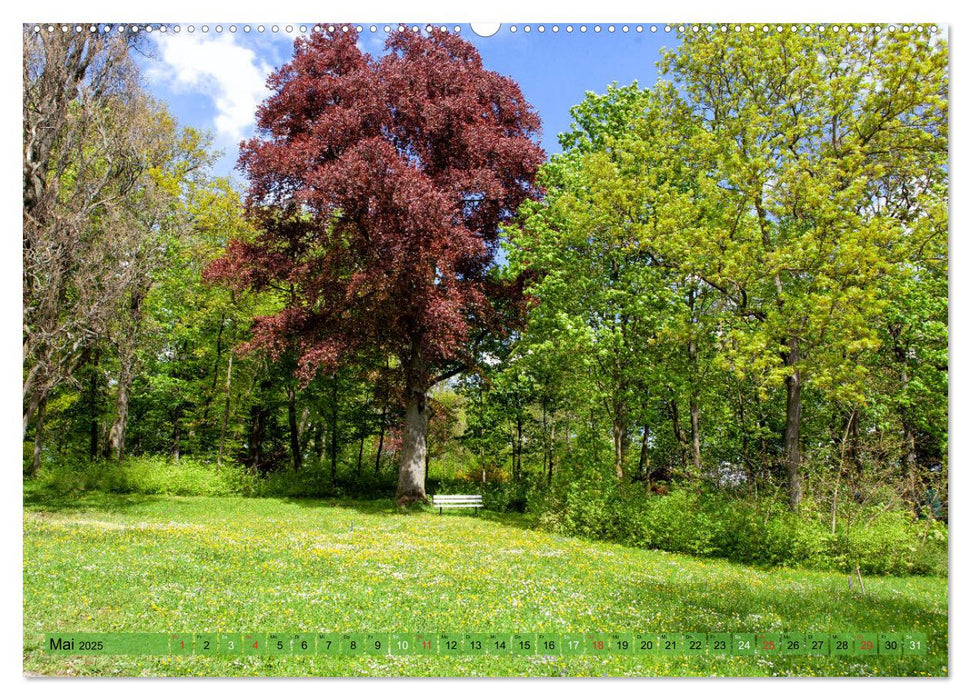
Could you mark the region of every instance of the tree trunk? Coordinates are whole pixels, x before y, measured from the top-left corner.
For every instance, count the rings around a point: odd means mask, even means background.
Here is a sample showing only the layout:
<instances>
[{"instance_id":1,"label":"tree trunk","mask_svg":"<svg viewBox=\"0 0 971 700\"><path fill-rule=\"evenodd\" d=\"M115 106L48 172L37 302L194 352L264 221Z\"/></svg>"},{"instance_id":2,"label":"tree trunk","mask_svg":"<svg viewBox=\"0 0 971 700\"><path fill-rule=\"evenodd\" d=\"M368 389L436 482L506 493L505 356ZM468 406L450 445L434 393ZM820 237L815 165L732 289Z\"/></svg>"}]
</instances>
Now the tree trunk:
<instances>
[{"instance_id":1,"label":"tree trunk","mask_svg":"<svg viewBox=\"0 0 971 700\"><path fill-rule=\"evenodd\" d=\"M565 451L568 456L572 454L571 438L572 426L570 420L571 414L568 409L565 413Z\"/></svg>"},{"instance_id":2,"label":"tree trunk","mask_svg":"<svg viewBox=\"0 0 971 700\"><path fill-rule=\"evenodd\" d=\"M248 441L248 448L247 461L255 473L260 470L262 466L262 448L265 435L265 410L258 402L250 408L250 423Z\"/></svg>"},{"instance_id":3,"label":"tree trunk","mask_svg":"<svg viewBox=\"0 0 971 700\"><path fill-rule=\"evenodd\" d=\"M306 404L301 412L301 416L298 422L298 433L300 437L300 444L302 455L305 456L312 436L309 429L310 423L310 409Z\"/></svg>"},{"instance_id":4,"label":"tree trunk","mask_svg":"<svg viewBox=\"0 0 971 700\"><path fill-rule=\"evenodd\" d=\"M134 373L136 346L138 341L140 324L142 316L142 304L150 288L150 284L141 279L130 291L127 322L118 347L120 370L115 416L108 435L106 452L120 461L124 455L124 441L128 414L130 394ZM178 448L176 444L176 459L178 459Z\"/></svg>"},{"instance_id":5,"label":"tree trunk","mask_svg":"<svg viewBox=\"0 0 971 700\"><path fill-rule=\"evenodd\" d=\"M32 460L30 471L30 476L36 476L39 472L41 465L43 449L43 444L46 413L46 398L38 404L35 414L35 431Z\"/></svg>"},{"instance_id":6,"label":"tree trunk","mask_svg":"<svg viewBox=\"0 0 971 700\"><path fill-rule=\"evenodd\" d=\"M313 452L316 458L316 461L319 467L322 462L324 453L324 428L322 420L321 422L315 422L313 429Z\"/></svg>"},{"instance_id":7,"label":"tree trunk","mask_svg":"<svg viewBox=\"0 0 971 700\"><path fill-rule=\"evenodd\" d=\"M920 496L918 492L917 473L917 461L915 432L913 426L909 420L904 419L902 423L903 427L903 444L902 459L905 487L914 509L916 513L920 513Z\"/></svg>"},{"instance_id":8,"label":"tree trunk","mask_svg":"<svg viewBox=\"0 0 971 700\"><path fill-rule=\"evenodd\" d=\"M553 421L548 419L547 408L545 400L542 405L542 420L544 461L543 465L544 471L547 475L547 486L551 484L553 472L552 447L553 435Z\"/></svg>"},{"instance_id":9,"label":"tree trunk","mask_svg":"<svg viewBox=\"0 0 971 700\"><path fill-rule=\"evenodd\" d=\"M93 460L97 459L99 455L99 446L100 428L98 418L98 368L100 360L100 350L95 352L92 364L89 370L90 374L89 378L88 399L89 429L89 458Z\"/></svg>"},{"instance_id":10,"label":"tree trunk","mask_svg":"<svg viewBox=\"0 0 971 700\"><path fill-rule=\"evenodd\" d=\"M385 434L387 407L386 403L382 406L382 410L379 429L379 441L376 453L375 464L375 476L379 475L380 471L381 459Z\"/></svg>"},{"instance_id":11,"label":"tree trunk","mask_svg":"<svg viewBox=\"0 0 971 700\"><path fill-rule=\"evenodd\" d=\"M178 462L180 458L181 448L180 444L181 438L181 416L182 410L180 408L175 411L173 422L173 432L171 452L172 459L177 462Z\"/></svg>"},{"instance_id":12,"label":"tree trunk","mask_svg":"<svg viewBox=\"0 0 971 700\"><path fill-rule=\"evenodd\" d=\"M672 426L675 438L678 445L678 452L679 466L683 471L686 466L687 459L686 456L686 442L681 428L677 403L673 398L667 402L672 422Z\"/></svg>"},{"instance_id":13,"label":"tree trunk","mask_svg":"<svg viewBox=\"0 0 971 700\"><path fill-rule=\"evenodd\" d=\"M859 502L863 502L863 495L860 488L863 474L863 465L860 453L860 437L859 430L860 408L852 408L848 421L845 438L847 443L846 448L847 460L852 470L852 496Z\"/></svg>"},{"instance_id":14,"label":"tree trunk","mask_svg":"<svg viewBox=\"0 0 971 700\"><path fill-rule=\"evenodd\" d=\"M221 461L224 453L225 441L230 410L231 382L232 374L233 354L231 351L228 358L225 388L225 394L223 414L221 423L219 449L217 459L217 466L221 465Z\"/></svg>"},{"instance_id":15,"label":"tree trunk","mask_svg":"<svg viewBox=\"0 0 971 700\"><path fill-rule=\"evenodd\" d=\"M517 412L516 421L516 432L515 455L516 466L515 467L515 480L520 481L522 474L522 455L523 433L523 426L522 415Z\"/></svg>"},{"instance_id":16,"label":"tree trunk","mask_svg":"<svg viewBox=\"0 0 971 700\"><path fill-rule=\"evenodd\" d=\"M406 389L407 405L402 437L401 458L395 501L400 506L428 502L425 490L425 458L427 446L428 414L425 369L416 350L406 366Z\"/></svg>"},{"instance_id":17,"label":"tree trunk","mask_svg":"<svg viewBox=\"0 0 971 700\"><path fill-rule=\"evenodd\" d=\"M650 470L650 461L648 449L649 445L649 427L646 423L643 427L641 446L638 465L638 476L647 480Z\"/></svg>"},{"instance_id":18,"label":"tree trunk","mask_svg":"<svg viewBox=\"0 0 971 700\"><path fill-rule=\"evenodd\" d=\"M799 360L798 338L792 337L789 341L789 352L786 359L786 363L791 369L785 381L787 397L786 408L786 421L784 437L785 454L790 510L798 511L802 496L800 437L801 391L801 382L800 373L795 367Z\"/></svg>"},{"instance_id":19,"label":"tree trunk","mask_svg":"<svg viewBox=\"0 0 971 700\"><path fill-rule=\"evenodd\" d=\"M119 461L123 459L125 446L124 441L128 415L130 391L133 378L133 351L126 349L120 358L121 368L118 383L115 418L111 426L109 434L109 454Z\"/></svg>"},{"instance_id":20,"label":"tree trunk","mask_svg":"<svg viewBox=\"0 0 971 700\"><path fill-rule=\"evenodd\" d=\"M627 429L626 420L618 416L613 423L612 432L614 451L614 459L615 471L618 481L623 481L624 477L624 466L626 458L627 436Z\"/></svg>"},{"instance_id":21,"label":"tree trunk","mask_svg":"<svg viewBox=\"0 0 971 700\"><path fill-rule=\"evenodd\" d=\"M332 405L330 425L330 448L331 470L331 483L336 485L337 477L338 439L337 429L338 423L338 401L339 397L338 392L339 388L336 373L332 379Z\"/></svg>"},{"instance_id":22,"label":"tree trunk","mask_svg":"<svg viewBox=\"0 0 971 700\"><path fill-rule=\"evenodd\" d=\"M23 427L22 439L26 439L27 431L31 422L35 417L39 408L40 404L46 400L46 392L39 387L28 387L24 392L24 396L29 398L26 402L27 404L23 414L23 420L22 429Z\"/></svg>"},{"instance_id":23,"label":"tree trunk","mask_svg":"<svg viewBox=\"0 0 971 700\"><path fill-rule=\"evenodd\" d=\"M847 434L847 450L848 462L852 466L857 477L860 476L863 467L860 452L859 417L859 408L853 408L848 419Z\"/></svg>"},{"instance_id":24,"label":"tree trunk","mask_svg":"<svg viewBox=\"0 0 971 700\"><path fill-rule=\"evenodd\" d=\"M737 392L738 396L738 422L741 436L742 450L742 458L748 484L752 487L754 493L757 493L757 476L754 468L751 462L749 443L749 438L746 421L744 403L741 385L739 383Z\"/></svg>"},{"instance_id":25,"label":"tree trunk","mask_svg":"<svg viewBox=\"0 0 971 700\"><path fill-rule=\"evenodd\" d=\"M554 468L554 447L556 436L556 428L557 424L555 421L551 421L549 436L548 457L548 463L547 472L548 476L547 481L550 486L552 481Z\"/></svg>"},{"instance_id":26,"label":"tree trunk","mask_svg":"<svg viewBox=\"0 0 971 700\"><path fill-rule=\"evenodd\" d=\"M759 410L756 421L759 439L760 469L760 475L763 482L769 478L770 471L768 445L766 437L766 419L762 411Z\"/></svg>"},{"instance_id":27,"label":"tree trunk","mask_svg":"<svg viewBox=\"0 0 971 700\"><path fill-rule=\"evenodd\" d=\"M287 387L289 438L291 452L292 464L294 472L300 472L302 467L302 451L299 427L297 422L296 401L296 391L294 386L291 382Z\"/></svg>"},{"instance_id":28,"label":"tree trunk","mask_svg":"<svg viewBox=\"0 0 971 700\"><path fill-rule=\"evenodd\" d=\"M920 514L920 498L918 493L917 476L917 460L915 430L906 409L901 405L899 412L903 433L903 441L901 459L901 463L906 492L916 513ZM905 350L895 343L894 352L896 358L901 365L901 394L905 396L909 386L909 374L905 364L907 355Z\"/></svg>"},{"instance_id":29,"label":"tree trunk","mask_svg":"<svg viewBox=\"0 0 971 700\"><path fill-rule=\"evenodd\" d=\"M209 413L211 405L215 398L219 375L219 366L221 361L222 349L222 339L225 321L225 312L222 312L220 318L216 344L216 356L213 367L211 385L205 399L202 421L202 426L207 426Z\"/></svg>"},{"instance_id":30,"label":"tree trunk","mask_svg":"<svg viewBox=\"0 0 971 700\"><path fill-rule=\"evenodd\" d=\"M702 466L701 460L700 437L700 409L693 389L689 404L692 440L692 449L693 463L696 476L700 475Z\"/></svg>"},{"instance_id":31,"label":"tree trunk","mask_svg":"<svg viewBox=\"0 0 971 700\"><path fill-rule=\"evenodd\" d=\"M365 442L367 435L362 431L359 443L359 450L357 458L356 471L358 478L360 478L362 469L362 464L363 454Z\"/></svg>"},{"instance_id":32,"label":"tree trunk","mask_svg":"<svg viewBox=\"0 0 971 700\"><path fill-rule=\"evenodd\" d=\"M690 423L692 442L692 459L696 476L700 475L701 470L700 431L700 409L698 403L698 392L696 386L698 378L698 351L696 342L693 337L689 342L688 347L689 360L691 369L689 407ZM695 296L693 290L689 297L689 304L694 317Z\"/></svg>"}]
</instances>

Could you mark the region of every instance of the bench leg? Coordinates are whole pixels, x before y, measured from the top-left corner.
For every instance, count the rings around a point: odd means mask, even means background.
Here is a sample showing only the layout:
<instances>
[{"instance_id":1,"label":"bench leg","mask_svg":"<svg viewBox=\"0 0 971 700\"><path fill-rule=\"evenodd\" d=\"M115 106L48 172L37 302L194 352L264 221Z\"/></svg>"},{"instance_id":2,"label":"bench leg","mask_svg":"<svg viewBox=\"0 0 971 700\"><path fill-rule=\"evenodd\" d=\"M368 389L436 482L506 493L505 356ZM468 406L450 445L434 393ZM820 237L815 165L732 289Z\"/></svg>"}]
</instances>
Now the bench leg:
<instances>
[{"instance_id":1,"label":"bench leg","mask_svg":"<svg viewBox=\"0 0 971 700\"><path fill-rule=\"evenodd\" d=\"M440 506L440 515L442 515L442 509Z\"/></svg>"}]
</instances>

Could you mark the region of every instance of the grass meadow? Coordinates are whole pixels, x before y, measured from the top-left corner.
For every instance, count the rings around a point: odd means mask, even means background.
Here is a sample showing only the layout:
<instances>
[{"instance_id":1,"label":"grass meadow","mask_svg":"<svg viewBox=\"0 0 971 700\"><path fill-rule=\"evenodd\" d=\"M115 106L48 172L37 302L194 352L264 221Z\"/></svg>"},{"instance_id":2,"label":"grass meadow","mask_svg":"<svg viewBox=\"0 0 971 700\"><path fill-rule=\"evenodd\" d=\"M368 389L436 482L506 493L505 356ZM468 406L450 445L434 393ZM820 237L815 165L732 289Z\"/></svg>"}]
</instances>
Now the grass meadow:
<instances>
[{"instance_id":1,"label":"grass meadow","mask_svg":"<svg viewBox=\"0 0 971 700\"><path fill-rule=\"evenodd\" d=\"M947 675L947 579L935 577L865 577L866 594L848 588L845 574L789 568L765 569L549 534L530 528L527 516L489 513L398 512L389 502L90 494L59 497L28 490L24 510L24 672L57 676L726 676L821 675L850 676ZM626 632L925 632L929 655L904 657L686 656L470 656L456 657L286 656L272 657L52 656L41 650L43 633L56 632Z\"/></svg>"}]
</instances>

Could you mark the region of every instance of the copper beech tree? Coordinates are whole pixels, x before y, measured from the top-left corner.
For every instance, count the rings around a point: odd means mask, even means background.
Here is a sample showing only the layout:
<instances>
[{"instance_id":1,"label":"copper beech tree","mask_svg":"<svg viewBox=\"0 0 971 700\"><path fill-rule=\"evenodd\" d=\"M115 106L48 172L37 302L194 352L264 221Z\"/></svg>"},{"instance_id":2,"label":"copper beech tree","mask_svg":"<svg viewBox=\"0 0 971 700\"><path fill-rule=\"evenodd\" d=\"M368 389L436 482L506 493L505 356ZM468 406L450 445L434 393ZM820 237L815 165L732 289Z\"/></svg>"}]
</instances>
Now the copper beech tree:
<instances>
[{"instance_id":1,"label":"copper beech tree","mask_svg":"<svg viewBox=\"0 0 971 700\"><path fill-rule=\"evenodd\" d=\"M537 143L540 119L512 80L484 68L473 45L447 32L395 32L386 42L387 53L377 59L361 51L352 28L338 27L296 41L292 60L269 77L270 95L257 111L258 136L242 144L239 165L249 179L246 208L260 233L252 240L235 240L207 272L208 277L250 289L279 289L286 303L281 312L255 320L251 344L277 357L290 353L297 358L297 374L305 383L318 373L328 374L360 351L397 357L407 402L396 501L401 506L425 500L425 457L428 420L426 394L433 385L471 365L477 338L503 332L520 286L499 280L494 267L501 225L511 221L520 203L539 194L533 181L545 155Z\"/></svg>"}]
</instances>

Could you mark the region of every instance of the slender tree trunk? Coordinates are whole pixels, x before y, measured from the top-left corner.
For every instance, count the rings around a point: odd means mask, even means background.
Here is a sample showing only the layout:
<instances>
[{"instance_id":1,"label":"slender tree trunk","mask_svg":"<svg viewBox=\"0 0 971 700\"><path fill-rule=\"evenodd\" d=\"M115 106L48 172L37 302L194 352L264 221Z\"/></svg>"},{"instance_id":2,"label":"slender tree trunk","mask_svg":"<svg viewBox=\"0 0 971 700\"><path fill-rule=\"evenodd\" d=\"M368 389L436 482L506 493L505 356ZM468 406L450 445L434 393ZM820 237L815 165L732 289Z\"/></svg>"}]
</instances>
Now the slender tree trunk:
<instances>
[{"instance_id":1,"label":"slender tree trunk","mask_svg":"<svg viewBox=\"0 0 971 700\"><path fill-rule=\"evenodd\" d=\"M356 467L356 473L359 481L362 473L363 453L366 439L370 435L368 421L362 414L359 426L359 448ZM377 400L377 393L376 389L372 389L366 398L364 406L367 407L372 405L372 399Z\"/></svg>"},{"instance_id":2,"label":"slender tree trunk","mask_svg":"<svg viewBox=\"0 0 971 700\"><path fill-rule=\"evenodd\" d=\"M547 467L547 440L548 436L547 429L547 420L545 403L541 403L541 419L543 460L541 473L546 475Z\"/></svg>"},{"instance_id":3,"label":"slender tree trunk","mask_svg":"<svg viewBox=\"0 0 971 700\"><path fill-rule=\"evenodd\" d=\"M33 416L37 406L33 403L36 395L36 387L40 373L40 365L35 363L28 372L22 384L22 403L24 408L23 417L23 430L22 439L26 439L26 435L30 420ZM28 355L27 343L25 341L23 353L24 358Z\"/></svg>"},{"instance_id":4,"label":"slender tree trunk","mask_svg":"<svg viewBox=\"0 0 971 700\"><path fill-rule=\"evenodd\" d=\"M212 380L210 388L205 399L202 421L203 426L207 426L209 413L211 405L215 398L219 375L219 366L221 361L222 349L222 341L225 319L225 312L222 312L220 319L216 345L216 356L212 372Z\"/></svg>"},{"instance_id":5,"label":"slender tree trunk","mask_svg":"<svg viewBox=\"0 0 971 700\"><path fill-rule=\"evenodd\" d=\"M134 348L125 348L120 358L121 369L119 375L115 417L110 429L108 441L109 454L116 460L120 461L124 458L125 444L125 436L129 406L130 391L133 379Z\"/></svg>"},{"instance_id":6,"label":"slender tree trunk","mask_svg":"<svg viewBox=\"0 0 971 700\"><path fill-rule=\"evenodd\" d=\"M91 460L97 459L99 455L99 445L100 429L98 417L98 368L100 360L100 350L95 352L90 371L88 394L89 434L89 456Z\"/></svg>"},{"instance_id":7,"label":"slender tree trunk","mask_svg":"<svg viewBox=\"0 0 971 700\"><path fill-rule=\"evenodd\" d=\"M400 506L428 502L425 490L425 458L427 447L428 413L425 370L417 349L406 364L406 391L407 405L403 430L399 476L395 501Z\"/></svg>"},{"instance_id":8,"label":"slender tree trunk","mask_svg":"<svg viewBox=\"0 0 971 700\"><path fill-rule=\"evenodd\" d=\"M549 486L552 482L554 467L554 449L556 430L556 421L551 421L549 436L548 455L547 480Z\"/></svg>"},{"instance_id":9,"label":"slender tree trunk","mask_svg":"<svg viewBox=\"0 0 971 700\"><path fill-rule=\"evenodd\" d=\"M379 439L375 461L375 476L379 475L380 471L381 459L385 434L386 424L387 404L386 401L382 408L379 430Z\"/></svg>"},{"instance_id":10,"label":"slender tree trunk","mask_svg":"<svg viewBox=\"0 0 971 700\"><path fill-rule=\"evenodd\" d=\"M756 420L759 438L760 468L760 476L763 481L769 478L770 471L768 445L766 437L766 420L761 410L759 410ZM758 480L756 481L756 493L757 489Z\"/></svg>"},{"instance_id":11,"label":"slender tree trunk","mask_svg":"<svg viewBox=\"0 0 971 700\"><path fill-rule=\"evenodd\" d=\"M120 375L119 374L115 416L108 433L105 452L119 461L124 457L125 437L129 407L130 394L134 376L135 356L142 314L142 304L151 286L141 279L130 293L127 322L119 346Z\"/></svg>"},{"instance_id":12,"label":"slender tree trunk","mask_svg":"<svg viewBox=\"0 0 971 700\"><path fill-rule=\"evenodd\" d=\"M548 418L546 402L542 402L542 419L543 441L543 470L547 475L547 485L551 485L552 477L552 422Z\"/></svg>"},{"instance_id":13,"label":"slender tree trunk","mask_svg":"<svg viewBox=\"0 0 971 700\"><path fill-rule=\"evenodd\" d=\"M696 341L693 337L688 343L688 352L691 371L689 406L690 423L692 443L692 459L696 476L701 474L701 466L700 410L698 402L698 393L696 385L698 377L698 353ZM688 299L693 316L695 299L693 292Z\"/></svg>"},{"instance_id":14,"label":"slender tree trunk","mask_svg":"<svg viewBox=\"0 0 971 700\"><path fill-rule=\"evenodd\" d=\"M572 426L570 420L571 415L569 411L566 411L565 416L566 425L565 426L565 451L568 456L572 454L571 437L572 430Z\"/></svg>"},{"instance_id":15,"label":"slender tree trunk","mask_svg":"<svg viewBox=\"0 0 971 700\"><path fill-rule=\"evenodd\" d=\"M514 481L516 478L516 446L515 433L512 427L512 422L508 423L510 431L509 433L510 449L510 467L511 477Z\"/></svg>"},{"instance_id":16,"label":"slender tree trunk","mask_svg":"<svg viewBox=\"0 0 971 700\"><path fill-rule=\"evenodd\" d=\"M738 422L741 436L742 448L742 458L747 480L752 487L754 492L757 492L757 475L751 461L749 441L742 390L739 383L737 392L738 396Z\"/></svg>"},{"instance_id":17,"label":"slender tree trunk","mask_svg":"<svg viewBox=\"0 0 971 700\"><path fill-rule=\"evenodd\" d=\"M265 435L265 428L264 423L265 411L261 405L256 404L251 407L250 414L250 426L248 440L248 453L247 458L251 467L254 472L260 471L262 464L262 448Z\"/></svg>"},{"instance_id":18,"label":"slender tree trunk","mask_svg":"<svg viewBox=\"0 0 971 700\"><path fill-rule=\"evenodd\" d=\"M860 454L860 442L859 425L860 413L859 408L853 408L848 420L847 433L847 450L848 462L853 468L856 477L858 478L862 475L863 466Z\"/></svg>"},{"instance_id":19,"label":"slender tree trunk","mask_svg":"<svg viewBox=\"0 0 971 700\"><path fill-rule=\"evenodd\" d=\"M31 422L35 417L39 408L40 404L46 400L46 391L38 387L25 390L25 396L29 396L23 415L23 439L26 439L27 431Z\"/></svg>"},{"instance_id":20,"label":"slender tree trunk","mask_svg":"<svg viewBox=\"0 0 971 700\"><path fill-rule=\"evenodd\" d=\"M309 430L310 422L310 409L306 404L301 412L300 420L298 422L298 433L300 437L300 442L302 454L305 455L311 439L311 434Z\"/></svg>"},{"instance_id":21,"label":"slender tree trunk","mask_svg":"<svg viewBox=\"0 0 971 700\"><path fill-rule=\"evenodd\" d=\"M375 477L380 474L381 459L386 428L388 403L390 398L390 389L386 372L378 380L382 382L381 401L381 412L379 426L379 440L375 460ZM386 359L386 370L390 370L390 357ZM377 390L374 394L377 395Z\"/></svg>"},{"instance_id":22,"label":"slender tree trunk","mask_svg":"<svg viewBox=\"0 0 971 700\"><path fill-rule=\"evenodd\" d=\"M649 437L650 433L649 426L645 424L642 430L642 437L638 465L638 475L643 478L647 478L650 470L649 443Z\"/></svg>"},{"instance_id":23,"label":"slender tree trunk","mask_svg":"<svg viewBox=\"0 0 971 700\"><path fill-rule=\"evenodd\" d=\"M678 455L680 468L684 470L687 462L686 451L686 442L681 428L677 403L673 398L667 401L671 418L673 431L679 450Z\"/></svg>"},{"instance_id":24,"label":"slender tree trunk","mask_svg":"<svg viewBox=\"0 0 971 700\"><path fill-rule=\"evenodd\" d=\"M293 471L300 472L302 467L302 451L299 427L297 422L296 399L296 392L295 387L292 382L287 385L288 409L288 416L289 438Z\"/></svg>"},{"instance_id":25,"label":"slender tree trunk","mask_svg":"<svg viewBox=\"0 0 971 700\"><path fill-rule=\"evenodd\" d=\"M700 409L696 397L693 391L689 405L692 439L692 451L693 463L696 475L700 475L702 466L701 457L701 450L700 446L701 442L700 433Z\"/></svg>"},{"instance_id":26,"label":"slender tree trunk","mask_svg":"<svg viewBox=\"0 0 971 700\"><path fill-rule=\"evenodd\" d=\"M516 419L516 431L515 454L516 467L515 470L515 480L520 481L522 474L522 456L523 434L523 423L521 413L517 412Z\"/></svg>"},{"instance_id":27,"label":"slender tree trunk","mask_svg":"<svg viewBox=\"0 0 971 700\"><path fill-rule=\"evenodd\" d=\"M616 476L619 482L624 480L624 466L626 458L626 438L627 428L626 421L622 418L618 417L613 421L612 433L614 452L614 463Z\"/></svg>"},{"instance_id":28,"label":"slender tree trunk","mask_svg":"<svg viewBox=\"0 0 971 700\"><path fill-rule=\"evenodd\" d=\"M786 408L786 421L784 437L785 454L790 510L798 511L802 496L801 460L800 445L801 399L801 382L800 373L795 367L799 360L798 339L793 336L789 341L789 352L787 356L786 363L791 369L785 381L787 397Z\"/></svg>"},{"instance_id":29,"label":"slender tree trunk","mask_svg":"<svg viewBox=\"0 0 971 700\"><path fill-rule=\"evenodd\" d=\"M89 460L95 460L99 458L99 449L100 427L99 422L96 416L92 415L89 420Z\"/></svg>"},{"instance_id":30,"label":"slender tree trunk","mask_svg":"<svg viewBox=\"0 0 971 700\"><path fill-rule=\"evenodd\" d=\"M863 498L861 487L863 472L863 466L860 451L860 438L859 431L860 411L857 406L851 410L844 436L846 460L849 465L852 478L852 495L858 502L862 502ZM843 465L841 460L841 470Z\"/></svg>"},{"instance_id":31,"label":"slender tree trunk","mask_svg":"<svg viewBox=\"0 0 971 700\"><path fill-rule=\"evenodd\" d=\"M313 423L313 436L312 438L313 444L312 448L318 467L322 464L325 449L324 446L324 440L325 434L323 422L322 420L318 422Z\"/></svg>"},{"instance_id":32,"label":"slender tree trunk","mask_svg":"<svg viewBox=\"0 0 971 700\"><path fill-rule=\"evenodd\" d=\"M228 358L223 413L220 432L220 439L217 460L217 466L221 464L224 453L226 435L230 411L231 385L233 358L233 354L231 351Z\"/></svg>"},{"instance_id":33,"label":"slender tree trunk","mask_svg":"<svg viewBox=\"0 0 971 700\"><path fill-rule=\"evenodd\" d=\"M181 448L180 444L181 438L181 418L182 408L177 408L174 414L173 423L173 432L171 452L172 459L176 462L180 460L180 456Z\"/></svg>"},{"instance_id":34,"label":"slender tree trunk","mask_svg":"<svg viewBox=\"0 0 971 700\"><path fill-rule=\"evenodd\" d=\"M261 361L250 375L250 379L249 384L243 396L242 404L245 405L249 403L253 396L256 389L258 373L263 370L264 362ZM234 427L234 438L237 442L242 440L244 430L250 432L252 428L253 408L251 405L250 412L250 419L246 421L237 421ZM251 444L248 440L247 445Z\"/></svg>"},{"instance_id":35,"label":"slender tree trunk","mask_svg":"<svg viewBox=\"0 0 971 700\"><path fill-rule=\"evenodd\" d=\"M901 457L901 463L906 491L915 511L919 514L920 508L920 498L918 493L916 441L914 427L905 407L901 407L899 413L903 434L903 441ZM909 373L905 365L907 357L905 349L895 343L894 350L895 357L901 365L901 393L905 396L909 386Z\"/></svg>"},{"instance_id":36,"label":"slender tree trunk","mask_svg":"<svg viewBox=\"0 0 971 700\"><path fill-rule=\"evenodd\" d=\"M110 458L111 454L110 452L109 437L110 425L105 421L98 421L97 425L99 428L100 456L106 459Z\"/></svg>"},{"instance_id":37,"label":"slender tree trunk","mask_svg":"<svg viewBox=\"0 0 971 700\"><path fill-rule=\"evenodd\" d=\"M30 476L36 476L41 468L46 414L46 399L40 401L36 409L34 422L35 430L32 460L30 471Z\"/></svg>"},{"instance_id":38,"label":"slender tree trunk","mask_svg":"<svg viewBox=\"0 0 971 700\"><path fill-rule=\"evenodd\" d=\"M331 483L336 485L337 477L338 443L337 425L338 427L338 408L339 390L336 372L332 379L332 401L330 425L330 449L331 471Z\"/></svg>"},{"instance_id":39,"label":"slender tree trunk","mask_svg":"<svg viewBox=\"0 0 971 700\"><path fill-rule=\"evenodd\" d=\"M903 474L907 492L915 510L919 512L920 497L918 492L917 475L917 461L915 431L910 421L905 419L901 422L903 426L903 447L902 456Z\"/></svg>"},{"instance_id":40,"label":"slender tree trunk","mask_svg":"<svg viewBox=\"0 0 971 700\"><path fill-rule=\"evenodd\" d=\"M359 450L357 458L356 471L359 480L361 475L362 469L362 465L364 446L366 438L366 435L362 429L359 444Z\"/></svg>"}]
</instances>

